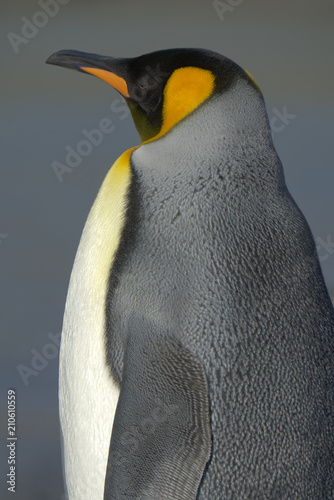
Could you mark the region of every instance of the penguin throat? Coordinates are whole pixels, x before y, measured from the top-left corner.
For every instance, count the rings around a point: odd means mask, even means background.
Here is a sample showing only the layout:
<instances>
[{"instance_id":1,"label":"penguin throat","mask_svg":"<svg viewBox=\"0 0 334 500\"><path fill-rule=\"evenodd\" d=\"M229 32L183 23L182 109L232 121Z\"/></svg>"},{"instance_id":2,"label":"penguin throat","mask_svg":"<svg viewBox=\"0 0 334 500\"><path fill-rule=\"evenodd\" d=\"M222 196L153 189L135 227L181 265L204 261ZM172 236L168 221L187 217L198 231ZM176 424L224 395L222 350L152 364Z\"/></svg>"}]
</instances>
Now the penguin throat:
<instances>
[{"instance_id":1,"label":"penguin throat","mask_svg":"<svg viewBox=\"0 0 334 500\"><path fill-rule=\"evenodd\" d=\"M161 111L154 116L149 118L145 112L138 104L134 103L129 100L128 105L133 118L134 123L138 133L141 139L142 143L147 141L151 139L158 134L161 127Z\"/></svg>"}]
</instances>

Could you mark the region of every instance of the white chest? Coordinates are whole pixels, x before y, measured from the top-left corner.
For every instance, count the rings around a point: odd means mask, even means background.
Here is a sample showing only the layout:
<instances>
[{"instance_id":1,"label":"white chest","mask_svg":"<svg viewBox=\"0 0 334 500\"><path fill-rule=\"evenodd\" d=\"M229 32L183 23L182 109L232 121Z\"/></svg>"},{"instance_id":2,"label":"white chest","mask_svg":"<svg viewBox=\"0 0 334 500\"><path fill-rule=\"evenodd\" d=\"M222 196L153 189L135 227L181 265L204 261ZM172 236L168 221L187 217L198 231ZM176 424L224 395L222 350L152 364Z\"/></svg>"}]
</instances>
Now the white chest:
<instances>
[{"instance_id":1,"label":"white chest","mask_svg":"<svg viewBox=\"0 0 334 500\"><path fill-rule=\"evenodd\" d=\"M61 343L59 381L59 401L61 426L63 437L63 457L68 494L70 500L103 499L105 477L113 420L119 394L119 390L113 380L106 360L105 315L106 297L109 277L116 251L119 245L126 206L126 195L131 179L131 171L129 163L130 153L126 152L116 162L107 175L89 215L80 242L72 272L66 304Z\"/></svg>"}]
</instances>

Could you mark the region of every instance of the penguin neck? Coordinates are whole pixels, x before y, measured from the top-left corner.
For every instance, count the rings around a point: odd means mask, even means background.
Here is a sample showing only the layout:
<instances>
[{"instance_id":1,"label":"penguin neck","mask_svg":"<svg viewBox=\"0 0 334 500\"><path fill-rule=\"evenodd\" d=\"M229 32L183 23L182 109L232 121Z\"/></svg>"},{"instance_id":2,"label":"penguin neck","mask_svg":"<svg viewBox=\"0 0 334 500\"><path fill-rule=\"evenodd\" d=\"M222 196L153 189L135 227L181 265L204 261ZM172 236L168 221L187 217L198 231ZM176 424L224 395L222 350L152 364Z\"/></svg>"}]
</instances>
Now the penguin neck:
<instances>
[{"instance_id":1,"label":"penguin neck","mask_svg":"<svg viewBox=\"0 0 334 500\"><path fill-rule=\"evenodd\" d=\"M262 183L266 181L284 185L284 179L281 164L273 145L268 117L261 94L243 81L239 81L230 89L222 94L212 96L165 135L157 140L143 145L135 152L134 158L146 157L145 162L134 162L142 165L149 175L166 179L187 177L189 183L189 175L195 177L207 168L215 168L219 170L219 174L223 178L236 176L236 183L239 177L249 178L256 183L257 179Z\"/></svg>"},{"instance_id":2,"label":"penguin neck","mask_svg":"<svg viewBox=\"0 0 334 500\"><path fill-rule=\"evenodd\" d=\"M254 142L262 144L266 148L272 148L272 140L269 122L262 94L251 86L244 80L238 80L233 86L222 94L216 96L209 102L206 111L207 117L212 116L212 123L216 124L215 128L217 132L214 135L216 139L222 136L225 140L225 145L230 142L234 147L241 142L250 144Z\"/></svg>"},{"instance_id":3,"label":"penguin neck","mask_svg":"<svg viewBox=\"0 0 334 500\"><path fill-rule=\"evenodd\" d=\"M214 96L205 103L190 117L188 123L184 121L185 129L195 130L195 122L203 124L199 128L197 124L198 134L190 148L196 147L206 155L216 153L222 158L231 159L237 161L245 156L251 155L254 148L258 156L274 150L267 113L262 95L244 81L237 81L234 86L222 94ZM182 140L182 125L180 122L180 139Z\"/></svg>"}]
</instances>

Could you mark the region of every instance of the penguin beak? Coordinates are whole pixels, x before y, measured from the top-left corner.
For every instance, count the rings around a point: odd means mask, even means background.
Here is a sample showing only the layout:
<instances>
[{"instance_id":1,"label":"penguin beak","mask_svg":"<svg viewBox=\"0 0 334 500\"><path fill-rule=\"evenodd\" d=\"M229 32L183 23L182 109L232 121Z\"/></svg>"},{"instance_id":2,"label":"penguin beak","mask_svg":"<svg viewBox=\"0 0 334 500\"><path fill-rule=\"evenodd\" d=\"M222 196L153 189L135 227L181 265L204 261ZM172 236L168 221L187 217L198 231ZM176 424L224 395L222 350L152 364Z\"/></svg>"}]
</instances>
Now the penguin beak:
<instances>
[{"instance_id":1,"label":"penguin beak","mask_svg":"<svg viewBox=\"0 0 334 500\"><path fill-rule=\"evenodd\" d=\"M77 70L78 71L91 74L110 84L126 98L130 97L126 80L126 67L127 59L121 58L115 58L72 50L62 50L51 55L46 61L47 64L55 65Z\"/></svg>"}]
</instances>

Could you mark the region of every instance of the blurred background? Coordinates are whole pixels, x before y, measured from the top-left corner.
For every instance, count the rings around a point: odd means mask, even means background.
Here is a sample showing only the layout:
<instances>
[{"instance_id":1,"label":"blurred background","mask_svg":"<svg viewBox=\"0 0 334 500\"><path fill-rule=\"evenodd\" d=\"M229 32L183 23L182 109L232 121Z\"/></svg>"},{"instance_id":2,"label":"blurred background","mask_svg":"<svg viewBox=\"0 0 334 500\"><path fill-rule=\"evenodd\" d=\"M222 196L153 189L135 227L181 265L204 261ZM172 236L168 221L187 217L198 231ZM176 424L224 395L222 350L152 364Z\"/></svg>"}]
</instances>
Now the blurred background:
<instances>
[{"instance_id":1,"label":"blurred background","mask_svg":"<svg viewBox=\"0 0 334 500\"><path fill-rule=\"evenodd\" d=\"M109 166L126 149L140 142L131 119L119 110L123 102L115 90L95 78L44 64L49 55L60 49L74 49L116 56L135 56L159 49L177 47L200 47L214 50L233 59L252 74L262 88L273 130L274 142L284 166L288 188L307 218L316 241L326 282L330 291L334 291L334 216L333 120L334 104L333 25L334 3L330 0L281 0L222 0L152 1L15 0L2 0L1 5L1 113L0 260L2 293L0 305L1 337L1 390L0 499L12 498L7 489L7 389L15 388L17 401L17 500L59 500L64 498L61 465L57 400L58 346L67 287L75 253L86 217ZM80 142L86 138L83 132L94 130L105 117L113 121L114 128L100 143L85 149ZM82 152L68 163L67 153L78 150Z\"/></svg>"}]
</instances>

